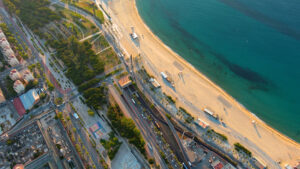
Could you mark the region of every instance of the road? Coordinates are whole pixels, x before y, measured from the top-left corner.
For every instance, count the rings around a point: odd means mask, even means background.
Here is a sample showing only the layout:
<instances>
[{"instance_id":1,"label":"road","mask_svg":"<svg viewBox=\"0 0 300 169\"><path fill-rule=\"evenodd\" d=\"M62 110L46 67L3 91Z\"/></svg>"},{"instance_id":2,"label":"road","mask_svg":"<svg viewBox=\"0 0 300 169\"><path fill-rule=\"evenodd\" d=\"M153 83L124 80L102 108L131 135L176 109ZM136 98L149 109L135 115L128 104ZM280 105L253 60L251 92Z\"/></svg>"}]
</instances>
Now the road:
<instances>
[{"instance_id":1,"label":"road","mask_svg":"<svg viewBox=\"0 0 300 169\"><path fill-rule=\"evenodd\" d=\"M175 137L174 132L172 132L170 127L168 123L167 122L163 123L160 123L159 121L161 129L164 135L164 137L168 144L169 144L176 155L179 161L185 164L188 164L188 161L184 153L180 147L179 147L181 143L179 143L177 139ZM140 95L139 97L135 98L141 103L141 107L145 108L147 111L148 112L153 115L160 116L161 119L164 119L158 111L154 112L153 111L149 106L143 99ZM133 96L130 94L136 92L134 88L131 88L131 92L130 93L129 88L125 88L123 93L125 98L126 96L128 101L131 105L131 99L133 99Z\"/></svg>"},{"instance_id":2,"label":"road","mask_svg":"<svg viewBox=\"0 0 300 169\"><path fill-rule=\"evenodd\" d=\"M16 66L11 68L5 69L5 70L1 72L0 76L0 80L2 80L7 77L12 69L17 69L19 71L24 68L23 67L22 65L18 65Z\"/></svg>"},{"instance_id":3,"label":"road","mask_svg":"<svg viewBox=\"0 0 300 169\"><path fill-rule=\"evenodd\" d=\"M87 150L90 154L91 158L97 169L103 169L102 165L99 163L99 159L97 157L99 156L95 150L92 146L92 144L90 143L88 135L87 136L86 132L81 125L78 120L73 117L74 116L70 114L71 121L73 125L76 129L76 130L80 137L83 143L87 149Z\"/></svg>"},{"instance_id":4,"label":"road","mask_svg":"<svg viewBox=\"0 0 300 169\"><path fill-rule=\"evenodd\" d=\"M68 91L69 90L64 90L58 85L56 80L54 80L53 71L51 72L48 68L46 64L50 63L48 61L49 57L50 59L50 54L46 51L43 50L43 48L40 43L36 38L31 31L26 29L26 26L23 25L21 21L20 23L21 25L24 29L22 30L19 26L7 13L4 8L0 8L0 12L3 17L3 19L7 24L9 26L11 31L13 31L13 33L20 35L20 37L23 41L28 46L32 53L33 57L27 60L26 64L17 69L26 68L29 64L34 62L34 60L38 61L43 64L42 65L46 73L49 75L50 79L50 80L60 92L60 93L64 93ZM43 52L46 56L46 58L43 57L38 51L32 44L28 39L31 39ZM3 7L3 4L2 0L0 0L0 7ZM45 63L45 58L46 60L46 62Z\"/></svg>"},{"instance_id":5,"label":"road","mask_svg":"<svg viewBox=\"0 0 300 169\"><path fill-rule=\"evenodd\" d=\"M14 132L19 129L26 124L35 120L37 120L36 118L32 119L30 119L31 114L32 115L38 115L45 110L52 106L54 106L50 102L42 106L23 116L23 117L9 132L13 133ZM91 155L91 157L97 169L102 169L102 167L99 163L99 160L97 159L98 155L93 148L91 144L88 140L88 136L85 133L85 131L81 131L82 129L75 120L74 127L75 125L79 134L82 140ZM19 29L16 31L19 32L20 36L23 40L28 45L36 59L37 59L42 62L45 67L45 63L40 56L39 52L34 48L17 24L2 10L3 11L0 11L4 17L4 19L7 23L11 23L15 28L15 29ZM43 49L40 45L39 41L33 36L32 38L40 49L43 50ZM49 53L45 51L44 52L46 55L46 59L50 57ZM0 0L0 6L2 5L3 7L2 0ZM102 24L98 23L97 27L102 26L100 25ZM33 35L29 33L31 32L27 32L29 36ZM1 77L5 75L1 73ZM5 74L9 73L9 71L8 70ZM77 97L76 95L75 97L71 97L73 98ZM60 93L64 93L66 92L62 92ZM73 120L74 122L74 119L70 118Z\"/></svg>"},{"instance_id":6,"label":"road","mask_svg":"<svg viewBox=\"0 0 300 169\"><path fill-rule=\"evenodd\" d=\"M26 37L15 22L14 23L13 19L8 16L6 10L5 12L4 8L0 8L0 13L4 21L8 27L11 32L15 35L19 35L23 42L20 42L20 39L16 37L16 38L19 42L19 43L23 45L25 43L31 49L32 53L33 54L37 56L37 53L33 47L29 42ZM27 68L28 65L33 62L34 58L29 58L31 59L27 59L26 65L20 64L14 67L7 69L2 72L1 71L0 78L1 80L7 76L10 72L12 69L16 69L19 71L25 68ZM0 0L0 7L3 6L2 1L3 0Z\"/></svg>"},{"instance_id":7,"label":"road","mask_svg":"<svg viewBox=\"0 0 300 169\"><path fill-rule=\"evenodd\" d=\"M87 19L91 22L95 24L102 32L102 33L108 42L113 48L118 55L118 56L122 56L123 55L121 50L119 49L119 45L114 41L114 37L108 33L110 31L107 31L105 27L103 27L99 21L89 14L71 5L63 3L63 2L56 0L50 0L53 5L54 3L60 6L70 10L77 13L81 15ZM126 63L123 57L121 57L123 63ZM129 69L127 67L127 69L129 73Z\"/></svg>"},{"instance_id":8,"label":"road","mask_svg":"<svg viewBox=\"0 0 300 169\"><path fill-rule=\"evenodd\" d=\"M226 159L234 161L240 164L241 165L235 158L230 155L228 156L226 152L223 152L208 144L203 141L201 141L203 140L196 137L199 135L189 128L188 128L185 126L174 126L174 130L175 129L181 133L185 131L188 131L185 135L195 139L196 138L195 142L196 141L199 144L204 145L210 150L214 152L223 158ZM150 98L151 102L155 104L157 108L158 108L162 111L166 112L167 114L171 114L165 107L152 93L143 83L139 76L135 76L134 74L134 79L135 79L139 87L146 96L147 94L149 99ZM162 120L161 118L160 120Z\"/></svg>"},{"instance_id":9,"label":"road","mask_svg":"<svg viewBox=\"0 0 300 169\"><path fill-rule=\"evenodd\" d=\"M247 140L245 136L243 136L239 133L236 131L233 130L229 131L223 131L231 135L232 135L237 138L238 138L244 142L246 147L251 147L254 149L253 152L261 157L263 161L268 162L269 167L272 168L281 168L279 164L275 161L268 155L259 148L259 147L249 140ZM136 45L134 45L132 41L132 47L142 56L145 61L153 71L154 72L157 74L159 74L155 68L151 63L151 62L143 52L144 51L140 50ZM112 23L117 25L122 28L124 26L121 24L117 18L119 17L115 17L113 12L105 5L107 7L106 10L107 10L111 13L110 14L114 20L112 21L110 16L108 16ZM178 97L180 100L192 109L204 113L200 110L188 100L184 99L184 97ZM100 2L103 6L102 0L96 0L96 1L98 5L100 10L104 8L100 8ZM123 32L125 36L124 37L130 42L129 36L126 36L128 32L124 31L126 32ZM163 108L166 108L162 105L158 106ZM155 96L150 98L154 98L155 100ZM125 30L124 28L120 30ZM180 95L181 94L177 93L178 94ZM158 103L160 102L155 102Z\"/></svg>"},{"instance_id":10,"label":"road","mask_svg":"<svg viewBox=\"0 0 300 169\"><path fill-rule=\"evenodd\" d=\"M35 160L27 165L26 168L34 169L38 169L42 166L43 166L51 161L53 163L57 165L52 157L51 157L50 153L54 153L53 152L49 152L45 154L38 158L38 160ZM58 169L65 169L61 167L60 167ZM56 165L54 169L57 169L57 166Z\"/></svg>"},{"instance_id":11,"label":"road","mask_svg":"<svg viewBox=\"0 0 300 169\"><path fill-rule=\"evenodd\" d=\"M164 161L163 160L160 156L159 151L159 149L155 140L155 137L153 133L153 129L150 129L148 124L144 122L143 121L140 117L136 111L136 109L134 109L132 105L130 106L127 101L123 100L112 85L109 85L109 89L111 93L120 107L123 113L125 113L125 117L126 116L132 117L130 118L133 119L135 123L140 130L143 136L147 141L154 149L153 150L154 156L159 162L161 167L164 168L168 168Z\"/></svg>"},{"instance_id":12,"label":"road","mask_svg":"<svg viewBox=\"0 0 300 169\"><path fill-rule=\"evenodd\" d=\"M80 10L72 6L64 4L64 3L56 1L51 1L54 2L61 6L69 9L82 15L94 23L98 28L103 29L102 25L98 21L88 14L83 11ZM122 53L118 48L116 44L113 41L113 40L112 36L111 36L104 31L104 35L110 44L112 45L115 50L119 55L119 57ZM185 159L187 159L185 154L184 151L182 151L182 145L180 145L181 144L179 140L179 142L179 148L181 149L183 156L180 158ZM136 114L139 121L142 121L138 115ZM187 164L187 160L182 160L186 162L184 163ZM160 104L161 103L156 101L156 103ZM160 106L164 109L164 108L161 104ZM127 69L128 71L128 67L126 67ZM170 128L174 130L172 127ZM123 62L125 63L124 59ZM179 139L178 138L174 138L177 139ZM154 98L156 97L151 97ZM176 135L174 136L176 137ZM173 132L174 134L174 131Z\"/></svg>"},{"instance_id":13,"label":"road","mask_svg":"<svg viewBox=\"0 0 300 169\"><path fill-rule=\"evenodd\" d=\"M54 157L55 163L59 169L64 169L62 162L59 158L57 151L54 151L57 149L53 144L50 137L49 136L48 131L42 127L41 128L42 130L41 131L43 134L45 140L47 144L49 149L50 149L50 153L49 151L50 154L51 152L53 159ZM34 166L33 168L35 168Z\"/></svg>"},{"instance_id":14,"label":"road","mask_svg":"<svg viewBox=\"0 0 300 169\"><path fill-rule=\"evenodd\" d=\"M201 139L200 138L197 133L195 133L192 129L188 128L185 126L181 125L181 126L174 124L171 126L175 125L174 128L177 131L181 133L183 133L185 130L185 136L189 137L190 138L194 138L194 141L210 150L217 154L224 159L228 161L233 161L237 163L242 166L242 164L238 162L235 158L230 155L228 156L226 152L221 151L214 147L216 145L211 145L207 143ZM157 100L155 96L152 95L151 90L150 92L148 88L146 88L139 77L136 77L137 80L136 81L143 87L141 87L144 94L149 94L151 99L151 102L155 104L160 110L170 114L170 112ZM160 121L163 123L168 124L163 118L158 116L154 113L153 115Z\"/></svg>"},{"instance_id":15,"label":"road","mask_svg":"<svg viewBox=\"0 0 300 169\"><path fill-rule=\"evenodd\" d=\"M68 9L74 12L78 13L83 16L96 25L99 29L103 31L103 34L109 43L114 49L115 51L119 56L123 56L122 55L122 53L118 46L114 41L113 39L115 39L109 33L105 33L107 32L104 27L102 27L101 23L92 16L81 10L71 5L66 4L60 1L55 1L53 0L50 2L55 3L60 6ZM130 72L130 71L127 65L126 64L125 60L121 57L121 58L123 62L126 66L127 71ZM187 159L185 154L183 153L185 155L181 156L181 159ZM184 164L188 164L188 160L182 160L186 163ZM176 149L179 147L173 147ZM180 149L182 150L181 146ZM180 141L179 144L181 144Z\"/></svg>"},{"instance_id":16,"label":"road","mask_svg":"<svg viewBox=\"0 0 300 169\"><path fill-rule=\"evenodd\" d=\"M26 125L27 124L29 124L38 119L40 116L45 115L45 113L50 111L52 106L53 106L51 102L48 102L48 103L41 106L35 109L34 109L28 113L23 116L12 128L4 133L3 134L7 133L7 134L11 135L10 134L15 132ZM38 117L36 117L33 116L37 116ZM31 117L35 117L34 118L33 118Z\"/></svg>"},{"instance_id":17,"label":"road","mask_svg":"<svg viewBox=\"0 0 300 169\"><path fill-rule=\"evenodd\" d=\"M10 30L18 32L18 33L20 36L20 37L26 44L30 49L31 50L33 55L37 58L38 58L39 54L38 56L39 53L28 40L26 36L23 32L11 17L8 16L6 10L5 12L4 8L1 8L1 15L2 15L4 20L8 25L8 27L11 23L13 26L11 30L10 28ZM0 6L4 7L3 6L3 4L2 0L0 0Z\"/></svg>"},{"instance_id":18,"label":"road","mask_svg":"<svg viewBox=\"0 0 300 169\"><path fill-rule=\"evenodd\" d=\"M67 134L67 133L64 128L61 122L59 120L58 124L57 124L61 131L64 131L60 133L62 133L64 138L65 138L66 141L67 139L68 144L71 148L72 149L72 153L76 159L77 166L78 165L80 165L79 168L83 168L84 166L84 165L81 160L78 153L77 152L72 143L68 135Z\"/></svg>"},{"instance_id":19,"label":"road","mask_svg":"<svg viewBox=\"0 0 300 169\"><path fill-rule=\"evenodd\" d=\"M97 32L84 38L78 41L82 42L88 39L93 37L102 33L100 30L99 32Z\"/></svg>"}]
</instances>

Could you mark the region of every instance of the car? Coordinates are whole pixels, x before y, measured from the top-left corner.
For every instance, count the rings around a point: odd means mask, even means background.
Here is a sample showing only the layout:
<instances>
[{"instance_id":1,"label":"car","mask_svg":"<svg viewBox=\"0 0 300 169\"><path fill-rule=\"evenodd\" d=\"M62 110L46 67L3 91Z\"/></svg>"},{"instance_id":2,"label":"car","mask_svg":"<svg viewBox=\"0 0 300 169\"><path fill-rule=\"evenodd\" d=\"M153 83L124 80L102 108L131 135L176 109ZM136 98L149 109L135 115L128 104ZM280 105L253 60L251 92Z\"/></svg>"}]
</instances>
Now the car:
<instances>
[{"instance_id":1,"label":"car","mask_svg":"<svg viewBox=\"0 0 300 169\"><path fill-rule=\"evenodd\" d=\"M183 164L183 168L185 169L189 169L188 168L185 164L186 163L181 163Z\"/></svg>"},{"instance_id":2,"label":"car","mask_svg":"<svg viewBox=\"0 0 300 169\"><path fill-rule=\"evenodd\" d=\"M152 146L148 143L147 145L152 152L153 150Z\"/></svg>"}]
</instances>

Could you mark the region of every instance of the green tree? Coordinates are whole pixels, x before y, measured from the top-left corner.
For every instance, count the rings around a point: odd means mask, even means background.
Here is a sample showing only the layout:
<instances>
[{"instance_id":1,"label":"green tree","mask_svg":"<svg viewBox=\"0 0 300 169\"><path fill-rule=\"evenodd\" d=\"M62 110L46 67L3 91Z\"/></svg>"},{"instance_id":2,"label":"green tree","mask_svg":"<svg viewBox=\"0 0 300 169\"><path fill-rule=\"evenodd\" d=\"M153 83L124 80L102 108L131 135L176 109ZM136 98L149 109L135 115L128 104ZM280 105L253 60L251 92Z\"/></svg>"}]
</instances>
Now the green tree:
<instances>
[{"instance_id":1,"label":"green tree","mask_svg":"<svg viewBox=\"0 0 300 169\"><path fill-rule=\"evenodd\" d=\"M90 116L94 116L95 114L95 112L90 109L88 111L88 115Z\"/></svg>"}]
</instances>

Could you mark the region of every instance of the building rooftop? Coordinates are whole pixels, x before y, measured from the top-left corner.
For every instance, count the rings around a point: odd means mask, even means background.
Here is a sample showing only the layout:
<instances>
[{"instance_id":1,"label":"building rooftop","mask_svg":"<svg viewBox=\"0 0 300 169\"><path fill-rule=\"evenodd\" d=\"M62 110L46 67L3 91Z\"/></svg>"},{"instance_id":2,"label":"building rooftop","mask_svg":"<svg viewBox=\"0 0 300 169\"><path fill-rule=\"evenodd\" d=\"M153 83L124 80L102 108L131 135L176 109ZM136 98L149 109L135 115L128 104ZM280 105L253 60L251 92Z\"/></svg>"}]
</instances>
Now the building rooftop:
<instances>
[{"instance_id":1,"label":"building rooftop","mask_svg":"<svg viewBox=\"0 0 300 169\"><path fill-rule=\"evenodd\" d=\"M13 104L19 115L21 118L26 112L26 111L19 97L18 97L13 100Z\"/></svg>"},{"instance_id":2,"label":"building rooftop","mask_svg":"<svg viewBox=\"0 0 300 169\"><path fill-rule=\"evenodd\" d=\"M6 99L5 98L1 89L0 90L0 104L4 102L5 102Z\"/></svg>"},{"instance_id":3,"label":"building rooftop","mask_svg":"<svg viewBox=\"0 0 300 169\"><path fill-rule=\"evenodd\" d=\"M207 129L205 128L209 127L209 124L201 119L199 117L196 122L196 124L203 128L203 129Z\"/></svg>"},{"instance_id":4,"label":"building rooftop","mask_svg":"<svg viewBox=\"0 0 300 169\"><path fill-rule=\"evenodd\" d=\"M16 80L13 85L14 90L18 93L19 93L23 92L25 88L23 84L20 80Z\"/></svg>"},{"instance_id":5,"label":"building rooftop","mask_svg":"<svg viewBox=\"0 0 300 169\"><path fill-rule=\"evenodd\" d=\"M20 99L26 111L27 110L28 110L32 108L34 104L38 102L39 100L39 96L36 91L35 89L32 89L30 90L24 94L20 96Z\"/></svg>"},{"instance_id":6,"label":"building rooftop","mask_svg":"<svg viewBox=\"0 0 300 169\"><path fill-rule=\"evenodd\" d=\"M16 69L12 69L10 72L9 77L14 81L20 78L20 74L19 73Z\"/></svg>"},{"instance_id":7,"label":"building rooftop","mask_svg":"<svg viewBox=\"0 0 300 169\"><path fill-rule=\"evenodd\" d=\"M17 73L19 72L15 69L13 69L10 71L10 75L12 75L16 73Z\"/></svg>"},{"instance_id":8,"label":"building rooftop","mask_svg":"<svg viewBox=\"0 0 300 169\"><path fill-rule=\"evenodd\" d=\"M237 169L235 167L228 163L224 166L224 168L222 169Z\"/></svg>"},{"instance_id":9,"label":"building rooftop","mask_svg":"<svg viewBox=\"0 0 300 169\"><path fill-rule=\"evenodd\" d=\"M213 162L212 162L211 166L215 169L221 169L225 166L218 160L217 160Z\"/></svg>"},{"instance_id":10,"label":"building rooftop","mask_svg":"<svg viewBox=\"0 0 300 169\"><path fill-rule=\"evenodd\" d=\"M0 141L0 149L3 151L0 151L0 168L11 168L10 166L15 164L23 164L25 167L29 164L38 160L38 158L42 156L48 152L49 150L42 133L38 123L34 122L18 130L13 133L8 135ZM14 168L19 167L19 169L23 169L21 165L15 166Z\"/></svg>"},{"instance_id":11,"label":"building rooftop","mask_svg":"<svg viewBox=\"0 0 300 169\"><path fill-rule=\"evenodd\" d=\"M130 79L130 77L131 76L128 75L124 76L121 78L120 79L118 82L121 87L124 88L130 85L132 82Z\"/></svg>"},{"instance_id":12,"label":"building rooftop","mask_svg":"<svg viewBox=\"0 0 300 169\"><path fill-rule=\"evenodd\" d=\"M24 165L22 164L18 164L14 166L13 169L24 169Z\"/></svg>"},{"instance_id":13,"label":"building rooftop","mask_svg":"<svg viewBox=\"0 0 300 169\"><path fill-rule=\"evenodd\" d=\"M31 72L27 69L28 70L23 71L22 75L23 73L23 77L26 81L30 81L34 80L34 78Z\"/></svg>"},{"instance_id":14,"label":"building rooftop","mask_svg":"<svg viewBox=\"0 0 300 169\"><path fill-rule=\"evenodd\" d=\"M149 78L151 79L149 80L154 87L157 88L161 87L161 86L157 81L157 80L153 78Z\"/></svg>"}]
</instances>

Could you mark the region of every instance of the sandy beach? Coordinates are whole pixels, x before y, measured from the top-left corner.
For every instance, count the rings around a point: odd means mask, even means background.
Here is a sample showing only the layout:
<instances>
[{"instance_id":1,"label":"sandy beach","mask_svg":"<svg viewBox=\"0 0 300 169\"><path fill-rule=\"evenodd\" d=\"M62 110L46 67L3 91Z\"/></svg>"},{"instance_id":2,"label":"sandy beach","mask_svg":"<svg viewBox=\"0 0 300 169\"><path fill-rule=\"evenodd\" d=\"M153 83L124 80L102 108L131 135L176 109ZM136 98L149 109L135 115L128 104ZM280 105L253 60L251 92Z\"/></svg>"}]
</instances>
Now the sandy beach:
<instances>
[{"instance_id":1,"label":"sandy beach","mask_svg":"<svg viewBox=\"0 0 300 169\"><path fill-rule=\"evenodd\" d=\"M161 85L164 92L176 98L177 106L182 106L192 113L195 119L200 118L208 122L215 130L228 136L230 143L239 142L252 151L252 153L262 161L266 162L270 166L275 166L276 162L281 161L281 167L288 163L293 164L297 161L300 161L300 144L290 139L272 128L259 119L240 104L223 90L212 82L164 44L159 38L152 33L150 29L146 26L141 18L135 5L135 0L112 0L109 4L113 24L117 24L117 28L121 36L119 36L121 45L130 54L137 57L138 53L142 53L146 62L145 67L150 74L154 75ZM220 116L227 126L225 127L212 121L204 114L198 111L198 110L208 107ZM165 85L159 73L163 71L168 71L172 76L175 82L175 91ZM133 27L140 38L139 43L139 47L134 46L128 34L132 32L131 27ZM178 72L182 72L183 78L178 77ZM251 122L255 120L255 125Z\"/></svg>"}]
</instances>

